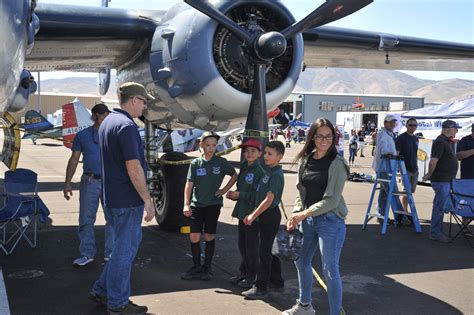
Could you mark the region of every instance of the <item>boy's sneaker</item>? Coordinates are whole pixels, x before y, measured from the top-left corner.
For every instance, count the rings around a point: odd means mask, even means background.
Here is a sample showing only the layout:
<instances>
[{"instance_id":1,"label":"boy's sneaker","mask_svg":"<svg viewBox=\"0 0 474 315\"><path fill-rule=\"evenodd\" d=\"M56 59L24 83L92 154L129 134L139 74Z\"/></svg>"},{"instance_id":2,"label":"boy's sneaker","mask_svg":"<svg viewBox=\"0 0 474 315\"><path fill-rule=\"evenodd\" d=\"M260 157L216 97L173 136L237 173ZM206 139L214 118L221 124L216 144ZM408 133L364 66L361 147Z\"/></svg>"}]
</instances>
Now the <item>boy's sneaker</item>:
<instances>
[{"instance_id":1,"label":"boy's sneaker","mask_svg":"<svg viewBox=\"0 0 474 315\"><path fill-rule=\"evenodd\" d=\"M281 313L284 315L314 315L315 313L315 311L311 303L310 302L307 306L303 306L298 299L297 301L296 299L296 304L290 309L286 310Z\"/></svg>"},{"instance_id":2,"label":"boy's sneaker","mask_svg":"<svg viewBox=\"0 0 474 315\"><path fill-rule=\"evenodd\" d=\"M254 285L252 288L246 291L242 292L242 295L249 299L265 299L268 297L268 293L267 290L263 290L259 289Z\"/></svg>"},{"instance_id":3,"label":"boy's sneaker","mask_svg":"<svg viewBox=\"0 0 474 315\"><path fill-rule=\"evenodd\" d=\"M103 305L103 306L107 307L107 296L98 294L93 291L91 291L88 296L89 298L90 299L94 301L99 304Z\"/></svg>"},{"instance_id":4,"label":"boy's sneaker","mask_svg":"<svg viewBox=\"0 0 474 315\"><path fill-rule=\"evenodd\" d=\"M84 266L94 261L94 259L86 256L81 256L83 257L78 258L73 261L73 265L76 266Z\"/></svg>"},{"instance_id":5,"label":"boy's sneaker","mask_svg":"<svg viewBox=\"0 0 474 315\"><path fill-rule=\"evenodd\" d=\"M252 288L253 286L255 281L252 279L245 278L243 279L237 283L238 286L244 288Z\"/></svg>"},{"instance_id":6,"label":"boy's sneaker","mask_svg":"<svg viewBox=\"0 0 474 315\"><path fill-rule=\"evenodd\" d=\"M280 293L284 292L284 284L275 284L270 282L268 286L269 291L276 292L280 292Z\"/></svg>"},{"instance_id":7,"label":"boy's sneaker","mask_svg":"<svg viewBox=\"0 0 474 315\"><path fill-rule=\"evenodd\" d=\"M245 279L245 275L243 274L237 274L239 275L232 276L228 281L232 283L236 284L240 281L244 279Z\"/></svg>"},{"instance_id":8,"label":"boy's sneaker","mask_svg":"<svg viewBox=\"0 0 474 315\"><path fill-rule=\"evenodd\" d=\"M202 269L201 266L194 266L189 269L189 270L182 274L181 275L181 279L186 280L194 279L198 279L200 278L202 273Z\"/></svg>"},{"instance_id":9,"label":"boy's sneaker","mask_svg":"<svg viewBox=\"0 0 474 315\"><path fill-rule=\"evenodd\" d=\"M108 312L109 315L116 315L135 314L146 314L148 310L149 309L145 306L141 306L137 305L130 301L128 303L123 306L116 309L109 309Z\"/></svg>"},{"instance_id":10,"label":"boy's sneaker","mask_svg":"<svg viewBox=\"0 0 474 315\"><path fill-rule=\"evenodd\" d=\"M211 271L211 268L203 265L200 277L201 280L209 281L210 280L213 278L213 275Z\"/></svg>"}]
</instances>

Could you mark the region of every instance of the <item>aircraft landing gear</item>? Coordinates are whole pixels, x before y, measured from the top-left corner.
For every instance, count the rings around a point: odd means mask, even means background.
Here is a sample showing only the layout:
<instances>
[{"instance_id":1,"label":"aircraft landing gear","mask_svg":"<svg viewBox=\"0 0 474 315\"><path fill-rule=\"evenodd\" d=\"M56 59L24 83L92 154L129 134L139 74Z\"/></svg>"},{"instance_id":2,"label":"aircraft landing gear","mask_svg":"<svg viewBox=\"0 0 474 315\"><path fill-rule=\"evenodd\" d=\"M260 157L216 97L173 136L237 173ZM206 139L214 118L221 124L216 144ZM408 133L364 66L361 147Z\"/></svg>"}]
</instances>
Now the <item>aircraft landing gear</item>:
<instances>
[{"instance_id":1,"label":"aircraft landing gear","mask_svg":"<svg viewBox=\"0 0 474 315\"><path fill-rule=\"evenodd\" d=\"M153 171L154 176L151 181L155 184L154 190L151 192L157 209L156 216L156 221L164 230L173 231L179 231L180 227L189 225L188 219L182 214L184 194L184 188L189 164L179 165L170 165L156 164ZM163 155L161 159L168 161L180 161L189 159L189 157L183 153L177 152L170 152Z\"/></svg>"}]
</instances>

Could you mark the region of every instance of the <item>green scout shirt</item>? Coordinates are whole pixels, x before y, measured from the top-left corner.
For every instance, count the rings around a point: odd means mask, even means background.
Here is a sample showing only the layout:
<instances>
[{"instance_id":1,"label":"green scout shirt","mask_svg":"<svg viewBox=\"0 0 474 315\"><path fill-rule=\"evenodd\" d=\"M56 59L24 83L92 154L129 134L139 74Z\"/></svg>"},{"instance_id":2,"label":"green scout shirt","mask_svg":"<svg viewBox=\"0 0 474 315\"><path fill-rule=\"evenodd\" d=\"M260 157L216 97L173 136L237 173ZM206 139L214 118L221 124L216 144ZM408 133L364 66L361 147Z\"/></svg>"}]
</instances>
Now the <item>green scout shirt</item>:
<instances>
[{"instance_id":1,"label":"green scout shirt","mask_svg":"<svg viewBox=\"0 0 474 315\"><path fill-rule=\"evenodd\" d=\"M244 219L246 215L250 214L256 207L255 202L256 188L262 177L266 174L258 159L250 166L248 166L248 162L246 161L242 164L237 183L237 190L239 193L239 197L233 211L232 216L236 217L240 220Z\"/></svg>"},{"instance_id":2,"label":"green scout shirt","mask_svg":"<svg viewBox=\"0 0 474 315\"><path fill-rule=\"evenodd\" d=\"M277 207L280 204L284 186L284 177L282 167L279 165L271 168L265 167L266 173L261 179L257 187L255 203L256 207L265 199L268 192L272 192L274 195L274 199L269 208Z\"/></svg>"},{"instance_id":3,"label":"green scout shirt","mask_svg":"<svg viewBox=\"0 0 474 315\"><path fill-rule=\"evenodd\" d=\"M202 157L197 158L191 162L187 176L187 180L193 183L192 199L190 205L192 207L205 207L215 205L223 205L223 197L216 197L215 194L219 189L225 176L227 175L232 176L235 174L235 170L228 161L224 158L214 155L208 162Z\"/></svg>"}]
</instances>

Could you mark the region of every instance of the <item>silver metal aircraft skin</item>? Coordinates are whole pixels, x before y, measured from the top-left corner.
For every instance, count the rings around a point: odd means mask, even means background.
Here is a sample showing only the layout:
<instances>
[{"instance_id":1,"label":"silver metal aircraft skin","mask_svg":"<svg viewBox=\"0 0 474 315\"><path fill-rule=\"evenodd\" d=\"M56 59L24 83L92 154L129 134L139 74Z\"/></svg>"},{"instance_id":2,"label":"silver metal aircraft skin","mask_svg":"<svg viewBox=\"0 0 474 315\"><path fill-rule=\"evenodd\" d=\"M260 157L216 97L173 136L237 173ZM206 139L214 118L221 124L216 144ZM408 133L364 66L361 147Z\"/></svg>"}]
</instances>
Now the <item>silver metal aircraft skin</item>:
<instances>
[{"instance_id":1,"label":"silver metal aircraft skin","mask_svg":"<svg viewBox=\"0 0 474 315\"><path fill-rule=\"evenodd\" d=\"M0 110L20 110L24 102L18 103L14 96L21 82L20 74L23 67L31 71L70 70L102 72L113 68L117 69L117 83L133 80L143 83L159 100L151 105L145 117L155 125L169 129L193 127L210 130L224 130L245 119L250 101L249 82L245 83L246 70L238 74L238 67L245 68L246 63L233 38L215 22L184 3L177 4L168 11L152 10L147 11L61 5L38 5L34 12L39 16L40 26L31 54L27 55L27 49L34 43L27 35L36 24L30 21L31 1L3 1L0 7L0 17L15 16L16 24L12 18L0 18L1 41L8 44L3 47L0 62L1 69L8 70L0 72ZM343 67L418 70L474 71L474 45L437 41L330 27L320 27L303 32L304 44L301 36L295 36L287 55L281 57L281 62L267 72L276 76L272 87L267 86L267 102L269 110L275 107L290 94L299 76L303 62L309 67ZM212 3L222 12L235 12L240 24L246 26L252 23L249 12L238 8L247 8L257 19L256 27L274 27L276 23L267 16L278 17L287 25L294 22L292 15L279 1L217 1ZM109 75L101 75L101 92L107 92ZM3 31L11 29L15 25L13 32Z\"/></svg>"}]
</instances>

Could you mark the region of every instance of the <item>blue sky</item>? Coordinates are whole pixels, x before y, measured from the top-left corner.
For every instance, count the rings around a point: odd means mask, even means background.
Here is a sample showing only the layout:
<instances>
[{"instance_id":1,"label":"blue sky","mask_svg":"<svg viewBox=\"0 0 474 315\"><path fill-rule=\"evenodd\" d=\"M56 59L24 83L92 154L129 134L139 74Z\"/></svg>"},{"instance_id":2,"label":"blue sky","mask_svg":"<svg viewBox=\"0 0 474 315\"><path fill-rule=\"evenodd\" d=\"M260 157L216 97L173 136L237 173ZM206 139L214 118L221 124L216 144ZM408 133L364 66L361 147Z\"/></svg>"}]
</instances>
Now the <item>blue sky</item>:
<instances>
[{"instance_id":1,"label":"blue sky","mask_svg":"<svg viewBox=\"0 0 474 315\"><path fill-rule=\"evenodd\" d=\"M474 44L474 0L375 0L372 4L352 15L331 24L335 26L374 31L410 36ZM156 1L145 0L113 0L109 3L109 7L160 9L166 9L181 1L177 0ZM302 18L324 1L300 0L282 0L298 20ZM425 79L438 80L453 78L458 78L474 80L474 73L448 72L403 71L411 75ZM95 6L100 6L101 0L83 0L79 2L75 0L37 0L42 3L54 3ZM71 73L61 74L54 74L42 73L41 78L62 77L76 75Z\"/></svg>"}]
</instances>

